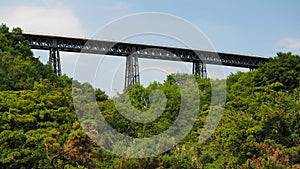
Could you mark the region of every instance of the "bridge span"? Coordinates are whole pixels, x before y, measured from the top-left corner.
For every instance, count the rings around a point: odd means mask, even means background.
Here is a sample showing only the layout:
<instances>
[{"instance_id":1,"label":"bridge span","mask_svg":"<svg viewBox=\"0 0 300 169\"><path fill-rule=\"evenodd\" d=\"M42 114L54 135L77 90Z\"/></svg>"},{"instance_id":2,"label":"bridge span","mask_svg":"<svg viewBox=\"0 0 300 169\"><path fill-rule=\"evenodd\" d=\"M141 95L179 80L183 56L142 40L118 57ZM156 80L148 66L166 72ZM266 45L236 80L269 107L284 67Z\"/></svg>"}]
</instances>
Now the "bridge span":
<instances>
[{"instance_id":1,"label":"bridge span","mask_svg":"<svg viewBox=\"0 0 300 169\"><path fill-rule=\"evenodd\" d=\"M135 83L140 83L138 58L156 59L163 60L178 61L191 62L193 65L192 73L203 78L207 78L206 68L206 64L229 66L253 69L257 68L261 64L268 62L269 58L228 53L216 52L190 49L151 45L131 43L96 40L90 39L55 36L48 35L26 34L24 32L23 36L29 43L32 49L43 50L49 50L49 62L52 66L54 71L57 75L61 75L60 51L69 52L86 53L107 55L120 56L126 57L125 86L125 88Z\"/></svg>"}]
</instances>

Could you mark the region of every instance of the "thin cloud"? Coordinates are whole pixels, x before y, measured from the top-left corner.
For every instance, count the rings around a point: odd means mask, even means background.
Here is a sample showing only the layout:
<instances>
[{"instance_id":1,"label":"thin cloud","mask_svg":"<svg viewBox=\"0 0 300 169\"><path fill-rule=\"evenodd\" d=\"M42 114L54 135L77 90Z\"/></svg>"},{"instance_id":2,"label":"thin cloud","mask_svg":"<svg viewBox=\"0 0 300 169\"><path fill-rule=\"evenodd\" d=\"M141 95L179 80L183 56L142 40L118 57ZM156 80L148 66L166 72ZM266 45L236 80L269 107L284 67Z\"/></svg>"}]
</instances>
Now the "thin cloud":
<instances>
[{"instance_id":1,"label":"thin cloud","mask_svg":"<svg viewBox=\"0 0 300 169\"><path fill-rule=\"evenodd\" d=\"M102 6L102 8L110 11L122 11L127 10L129 9L129 5L127 3L121 2L117 2L111 5Z\"/></svg>"},{"instance_id":2,"label":"thin cloud","mask_svg":"<svg viewBox=\"0 0 300 169\"><path fill-rule=\"evenodd\" d=\"M57 7L53 8L51 7L29 6L19 6L12 9L9 13L3 12L0 13L0 17L4 23L11 27L20 27L26 32L35 33L52 34L68 36L85 36L86 34L84 30L83 30L79 21L76 17L74 13L71 9L64 7ZM1 11L8 11L8 9L4 9Z\"/></svg>"},{"instance_id":3,"label":"thin cloud","mask_svg":"<svg viewBox=\"0 0 300 169\"><path fill-rule=\"evenodd\" d=\"M285 39L281 39L280 42L281 46L282 46L288 49L293 50L300 50L300 40L292 38L283 38Z\"/></svg>"},{"instance_id":4,"label":"thin cloud","mask_svg":"<svg viewBox=\"0 0 300 169\"><path fill-rule=\"evenodd\" d=\"M24 32L29 33L45 34L65 36L72 36L76 37L80 36L83 37L87 37L87 33L83 29L79 20L75 15L71 8L63 7L54 7L46 5L44 6L35 6L17 6L9 9L9 8L2 7L0 10L0 14L1 22L8 25L10 28L15 27L21 27ZM62 67L71 73L78 57L78 54L70 53L65 53L64 51L61 55L61 62L65 65ZM39 56L44 56L42 60L45 62L49 59L45 59L45 56L48 57L48 52L44 51L34 51L34 55ZM50 3L51 0L44 0Z\"/></svg>"}]
</instances>

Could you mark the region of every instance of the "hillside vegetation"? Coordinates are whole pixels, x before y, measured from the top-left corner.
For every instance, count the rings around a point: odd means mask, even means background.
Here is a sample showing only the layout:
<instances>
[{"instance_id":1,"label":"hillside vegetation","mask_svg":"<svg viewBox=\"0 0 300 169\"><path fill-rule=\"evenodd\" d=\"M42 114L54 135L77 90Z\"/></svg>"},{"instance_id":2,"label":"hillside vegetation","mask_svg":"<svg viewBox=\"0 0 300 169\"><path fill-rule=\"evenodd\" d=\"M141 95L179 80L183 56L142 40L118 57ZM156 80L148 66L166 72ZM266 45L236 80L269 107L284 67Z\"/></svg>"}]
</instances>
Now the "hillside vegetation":
<instances>
[{"instance_id":1,"label":"hillside vegetation","mask_svg":"<svg viewBox=\"0 0 300 169\"><path fill-rule=\"evenodd\" d=\"M72 92L82 93L83 101L89 97L85 92L89 90L95 93L98 108L109 124L119 132L132 137L141 138L156 135L168 129L175 121L179 113L181 100L180 85L173 78L181 79L184 84L187 77L193 77L193 75L179 74L168 76L163 83L154 82L145 87L137 83L129 88L129 101L137 110L144 111L149 110L151 103L149 99L150 94L155 88L163 91L167 99L165 103L166 107L162 114L154 121L144 124L128 120L117 111L114 99L123 99L124 93L110 99L101 89L93 89L91 85L87 83L81 84L75 81L72 89L72 79L64 75L59 77L52 72L51 66L42 64L39 59L34 57L27 42L23 39L21 28L14 28L11 32L7 26L3 25L0 28L0 150L0 168L6 169L11 168L107 168L121 169L184 168L243 168L247 169L258 168L300 168L300 56L289 53L279 53L266 64L251 72L240 72L231 75L225 80L202 79L195 77L199 89L200 107L196 121L188 135L170 150L160 155L147 158L126 158L112 154L92 141L89 136L93 137L93 135L85 133L77 118L85 115L76 114ZM217 84L226 83L226 104L220 123L210 138L200 145L199 138L207 115L211 110L211 81ZM86 121L84 127L98 125L93 121ZM185 101L191 104L199 104L191 97ZM120 108L124 111L131 110L126 106ZM103 144L107 144L109 140L100 140ZM144 148L148 145L139 145Z\"/></svg>"}]
</instances>

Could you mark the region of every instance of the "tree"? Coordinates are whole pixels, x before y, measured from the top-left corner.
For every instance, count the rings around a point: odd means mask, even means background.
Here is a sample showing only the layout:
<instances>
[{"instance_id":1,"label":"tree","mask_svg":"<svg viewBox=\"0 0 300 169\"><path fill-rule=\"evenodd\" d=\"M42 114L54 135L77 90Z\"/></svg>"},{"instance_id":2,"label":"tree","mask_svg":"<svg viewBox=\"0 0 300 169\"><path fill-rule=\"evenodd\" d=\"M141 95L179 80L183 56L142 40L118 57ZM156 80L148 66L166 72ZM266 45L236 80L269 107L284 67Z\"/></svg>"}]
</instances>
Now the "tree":
<instances>
[{"instance_id":1,"label":"tree","mask_svg":"<svg viewBox=\"0 0 300 169\"><path fill-rule=\"evenodd\" d=\"M254 79L254 83L258 86L262 86L271 84L277 82L283 83L282 90L289 90L289 91L299 87L300 85L300 57L297 55L292 55L292 53L283 53L279 52L275 58L271 58L270 62L268 64L262 65L255 77Z\"/></svg>"}]
</instances>

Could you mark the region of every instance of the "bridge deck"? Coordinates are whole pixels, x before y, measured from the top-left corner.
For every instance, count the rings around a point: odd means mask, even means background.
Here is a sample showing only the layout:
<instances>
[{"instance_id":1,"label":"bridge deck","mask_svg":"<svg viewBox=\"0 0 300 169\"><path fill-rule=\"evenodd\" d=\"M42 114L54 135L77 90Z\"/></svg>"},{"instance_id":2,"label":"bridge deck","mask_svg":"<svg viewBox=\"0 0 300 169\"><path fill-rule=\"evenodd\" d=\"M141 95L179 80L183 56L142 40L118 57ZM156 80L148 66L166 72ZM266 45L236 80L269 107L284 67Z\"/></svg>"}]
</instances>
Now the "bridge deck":
<instances>
[{"instance_id":1,"label":"bridge deck","mask_svg":"<svg viewBox=\"0 0 300 169\"><path fill-rule=\"evenodd\" d=\"M195 50L180 48L169 47L149 45L139 44L120 42L106 41L85 39L81 38L77 38L54 36L45 35L27 34L23 34L26 40L28 40L31 47L33 49L49 50L53 48L60 50L58 51L73 52L77 52L97 54L120 56L126 57L130 55L136 55L140 58L156 59L165 60L179 61L190 62L198 62L200 61L206 64L223 65L228 66L241 67L253 69L258 67L260 63L263 64L270 60L268 58L242 55L227 53L215 52L199 50Z\"/></svg>"}]
</instances>

